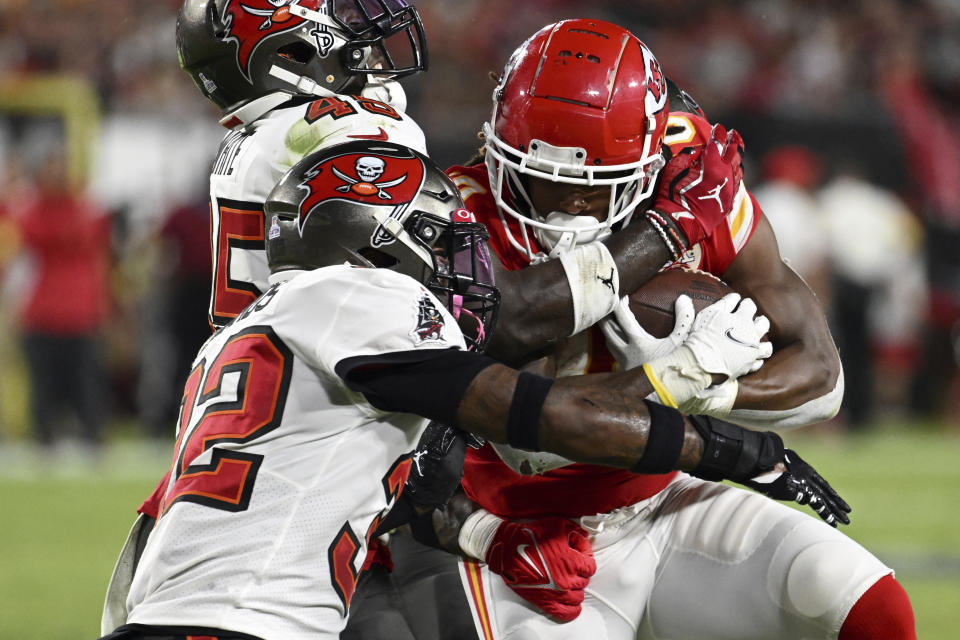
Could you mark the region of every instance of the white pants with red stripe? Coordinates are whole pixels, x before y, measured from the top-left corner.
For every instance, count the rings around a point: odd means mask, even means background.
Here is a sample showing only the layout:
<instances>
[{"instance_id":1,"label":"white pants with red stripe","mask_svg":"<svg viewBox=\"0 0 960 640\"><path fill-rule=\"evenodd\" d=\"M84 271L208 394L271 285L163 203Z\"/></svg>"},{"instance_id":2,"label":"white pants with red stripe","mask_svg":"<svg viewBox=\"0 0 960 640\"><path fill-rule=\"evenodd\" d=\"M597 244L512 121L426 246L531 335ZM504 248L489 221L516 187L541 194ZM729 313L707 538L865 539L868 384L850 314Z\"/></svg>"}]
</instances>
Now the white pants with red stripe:
<instances>
[{"instance_id":1,"label":"white pants with red stripe","mask_svg":"<svg viewBox=\"0 0 960 640\"><path fill-rule=\"evenodd\" d=\"M853 540L817 519L753 492L681 474L660 494L624 509L579 520L590 533L598 569L586 591L582 614L570 623L555 623L513 592L482 563L461 562L461 574L480 638L485 640L594 639L627 640L769 640L773 638L835 639L850 608L873 583L893 571Z\"/></svg>"}]
</instances>

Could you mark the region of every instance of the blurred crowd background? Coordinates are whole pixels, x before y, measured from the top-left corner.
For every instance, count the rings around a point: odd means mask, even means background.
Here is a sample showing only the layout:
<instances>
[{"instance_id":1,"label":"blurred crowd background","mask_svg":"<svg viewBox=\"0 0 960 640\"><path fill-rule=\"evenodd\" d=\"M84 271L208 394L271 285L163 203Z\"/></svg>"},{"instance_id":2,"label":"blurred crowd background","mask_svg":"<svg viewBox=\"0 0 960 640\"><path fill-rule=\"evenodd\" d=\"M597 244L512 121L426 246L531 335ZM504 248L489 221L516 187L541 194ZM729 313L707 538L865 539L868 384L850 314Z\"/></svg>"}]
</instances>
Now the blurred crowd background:
<instances>
[{"instance_id":1,"label":"blurred crowd background","mask_svg":"<svg viewBox=\"0 0 960 640\"><path fill-rule=\"evenodd\" d=\"M773 224L784 256L817 292L829 315L845 366L847 391L843 409L831 428L863 431L886 417L911 417L949 426L960 423L960 7L960 0L695 0L683 2L668 0L419 0L430 49L430 71L407 82L411 113L425 129L432 154L443 166L466 161L479 146L477 131L488 114L493 81L512 50L535 30L562 17L596 17L623 24L649 44L667 74L698 100L710 119L740 130L747 144L746 179ZM210 262L205 182L221 136L216 113L179 68L173 39L178 0L0 0L0 444L33 440L53 448L66 442L90 449L113 437L172 438L181 381L197 348L210 332L205 317Z\"/></svg>"}]
</instances>

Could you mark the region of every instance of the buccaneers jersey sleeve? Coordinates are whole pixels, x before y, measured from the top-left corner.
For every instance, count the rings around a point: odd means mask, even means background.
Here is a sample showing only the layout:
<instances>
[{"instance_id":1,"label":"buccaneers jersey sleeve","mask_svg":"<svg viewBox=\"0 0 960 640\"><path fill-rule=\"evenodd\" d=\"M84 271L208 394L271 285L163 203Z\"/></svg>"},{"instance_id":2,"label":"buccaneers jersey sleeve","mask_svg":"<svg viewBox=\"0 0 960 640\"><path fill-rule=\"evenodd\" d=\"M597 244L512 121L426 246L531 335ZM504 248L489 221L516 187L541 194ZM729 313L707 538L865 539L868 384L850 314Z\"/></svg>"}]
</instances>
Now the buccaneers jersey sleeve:
<instances>
[{"instance_id":1,"label":"buccaneers jersey sleeve","mask_svg":"<svg viewBox=\"0 0 960 640\"><path fill-rule=\"evenodd\" d=\"M267 288L268 271L264 247L264 201L284 173L306 155L320 148L357 140L381 140L395 142L426 153L424 136L418 125L409 117L385 103L362 97L332 96L275 109L250 125L230 131L223 140L210 176L211 236L213 263L209 317L212 327L221 327L235 317Z\"/></svg>"},{"instance_id":2,"label":"buccaneers jersey sleeve","mask_svg":"<svg viewBox=\"0 0 960 640\"><path fill-rule=\"evenodd\" d=\"M413 279L389 270L341 266L320 269L300 275L284 285L283 297L278 303L276 313L290 323L291 347L307 361L342 379L348 372L342 363L383 360L390 354L442 349L466 349L464 339L455 320L435 296Z\"/></svg>"}]
</instances>

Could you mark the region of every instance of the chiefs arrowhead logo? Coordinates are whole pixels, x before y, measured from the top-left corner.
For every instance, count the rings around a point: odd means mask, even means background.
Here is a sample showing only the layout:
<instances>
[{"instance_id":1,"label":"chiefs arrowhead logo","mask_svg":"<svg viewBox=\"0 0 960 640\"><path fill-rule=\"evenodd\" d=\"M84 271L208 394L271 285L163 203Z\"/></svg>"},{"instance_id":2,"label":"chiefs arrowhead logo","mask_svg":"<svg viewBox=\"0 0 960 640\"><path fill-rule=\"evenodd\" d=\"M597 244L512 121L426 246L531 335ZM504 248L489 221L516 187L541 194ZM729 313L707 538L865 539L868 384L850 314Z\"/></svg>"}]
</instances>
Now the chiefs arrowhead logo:
<instances>
[{"instance_id":1,"label":"chiefs arrowhead logo","mask_svg":"<svg viewBox=\"0 0 960 640\"><path fill-rule=\"evenodd\" d=\"M223 22L227 29L227 39L237 43L237 63L246 79L252 82L249 67L251 57L263 41L277 34L300 28L307 20L291 13L290 6L294 0L229 0L224 9ZM332 41L332 37L325 26L310 31L317 39L318 51L323 55L329 52ZM311 10L322 11L323 0L299 0L297 4Z\"/></svg>"},{"instance_id":2,"label":"chiefs arrowhead logo","mask_svg":"<svg viewBox=\"0 0 960 640\"><path fill-rule=\"evenodd\" d=\"M647 91L646 108L649 114L657 113L667 106L667 90L665 77L658 62L649 49L641 43L642 54L646 65L646 87Z\"/></svg>"},{"instance_id":3,"label":"chiefs arrowhead logo","mask_svg":"<svg viewBox=\"0 0 960 640\"><path fill-rule=\"evenodd\" d=\"M323 204L339 201L348 201L362 205L391 207L390 217L400 219L422 187L426 173L423 161L412 155L399 155L395 149L371 150L364 152L344 153L322 161L310 168L299 185L306 193L299 207L299 226L301 233L311 213ZM392 242L393 236L378 228L372 239L373 247Z\"/></svg>"}]
</instances>

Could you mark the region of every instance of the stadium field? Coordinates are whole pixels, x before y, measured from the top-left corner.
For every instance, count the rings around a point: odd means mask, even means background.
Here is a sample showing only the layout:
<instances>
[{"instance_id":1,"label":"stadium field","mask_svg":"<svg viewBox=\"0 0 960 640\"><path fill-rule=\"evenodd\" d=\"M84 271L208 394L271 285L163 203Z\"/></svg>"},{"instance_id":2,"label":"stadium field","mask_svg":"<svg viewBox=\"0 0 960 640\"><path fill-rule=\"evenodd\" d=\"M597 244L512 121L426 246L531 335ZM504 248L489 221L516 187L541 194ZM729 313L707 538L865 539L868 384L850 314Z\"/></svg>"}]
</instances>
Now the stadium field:
<instances>
[{"instance_id":1,"label":"stadium field","mask_svg":"<svg viewBox=\"0 0 960 640\"><path fill-rule=\"evenodd\" d=\"M135 508L151 490L167 464L168 454L161 447L122 442L111 445L97 464L64 456L64 460L39 459L31 450L6 443L0 449L0 637L21 640L68 640L97 638L103 595L113 563L133 518ZM923 640L956 639L960 612L960 435L956 431L928 425L887 424L860 437L788 433L787 442L813 463L854 507L849 534L895 568L914 603L919 637Z\"/></svg>"}]
</instances>

